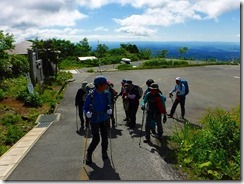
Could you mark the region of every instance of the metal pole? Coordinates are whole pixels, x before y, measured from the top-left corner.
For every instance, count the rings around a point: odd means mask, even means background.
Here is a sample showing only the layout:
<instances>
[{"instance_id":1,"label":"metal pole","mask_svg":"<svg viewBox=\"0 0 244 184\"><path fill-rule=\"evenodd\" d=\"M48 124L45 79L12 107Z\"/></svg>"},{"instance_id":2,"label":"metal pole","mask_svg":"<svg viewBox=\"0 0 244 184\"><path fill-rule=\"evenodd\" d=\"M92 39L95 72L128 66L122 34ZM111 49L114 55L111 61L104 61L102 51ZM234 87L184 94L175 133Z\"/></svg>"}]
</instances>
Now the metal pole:
<instances>
[{"instance_id":1,"label":"metal pole","mask_svg":"<svg viewBox=\"0 0 244 184\"><path fill-rule=\"evenodd\" d=\"M86 152L87 146L88 132L89 128L87 126L86 128L85 141L85 145L83 157L83 164L87 163L86 162Z\"/></svg>"},{"instance_id":2,"label":"metal pole","mask_svg":"<svg viewBox=\"0 0 244 184\"><path fill-rule=\"evenodd\" d=\"M139 146L139 148L141 143L142 131L144 122L145 110L143 110L142 124L141 129L140 135Z\"/></svg>"}]
</instances>

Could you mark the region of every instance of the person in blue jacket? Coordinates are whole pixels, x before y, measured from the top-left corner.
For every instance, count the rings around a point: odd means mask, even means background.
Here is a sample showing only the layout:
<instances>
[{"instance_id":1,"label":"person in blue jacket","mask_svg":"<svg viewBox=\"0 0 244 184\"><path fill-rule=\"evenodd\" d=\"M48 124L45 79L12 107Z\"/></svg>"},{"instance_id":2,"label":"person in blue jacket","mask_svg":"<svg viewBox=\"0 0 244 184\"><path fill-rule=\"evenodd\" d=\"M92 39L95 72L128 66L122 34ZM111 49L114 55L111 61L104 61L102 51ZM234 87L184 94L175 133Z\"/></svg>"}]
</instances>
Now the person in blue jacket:
<instances>
[{"instance_id":1,"label":"person in blue jacket","mask_svg":"<svg viewBox=\"0 0 244 184\"><path fill-rule=\"evenodd\" d=\"M181 78L179 77L177 77L176 80L176 84L172 91L169 93L169 97L172 98L173 96L174 91L176 93L176 97L173 104L171 110L169 115L168 113L168 117L172 119L175 112L176 108L180 102L181 110L181 118L184 119L185 111L185 98L186 100L185 91L185 85L181 82Z\"/></svg>"},{"instance_id":2,"label":"person in blue jacket","mask_svg":"<svg viewBox=\"0 0 244 184\"><path fill-rule=\"evenodd\" d=\"M100 141L100 133L101 135L101 139L102 139L101 143L102 149L102 156L103 160L108 158L107 152L108 144L108 127L109 117L112 113L112 110L110 106L110 100L108 92L106 89L108 88L108 83L107 79L103 76L97 76L94 80L95 89L93 90L87 95L84 106L84 112L89 119L90 120L90 124L92 135L92 140L87 150L86 160L86 164L91 164L92 162L92 154L95 149L99 143Z\"/></svg>"}]
</instances>

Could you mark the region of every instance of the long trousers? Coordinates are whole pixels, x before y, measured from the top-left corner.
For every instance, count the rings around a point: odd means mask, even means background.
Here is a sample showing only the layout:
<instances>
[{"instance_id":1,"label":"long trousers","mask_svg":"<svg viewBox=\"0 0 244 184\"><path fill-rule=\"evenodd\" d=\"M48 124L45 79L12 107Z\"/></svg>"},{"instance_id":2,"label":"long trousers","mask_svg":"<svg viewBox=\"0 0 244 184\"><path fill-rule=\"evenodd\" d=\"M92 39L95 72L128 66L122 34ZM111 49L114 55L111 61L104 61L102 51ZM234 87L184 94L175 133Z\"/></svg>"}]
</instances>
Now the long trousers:
<instances>
[{"instance_id":1,"label":"long trousers","mask_svg":"<svg viewBox=\"0 0 244 184\"><path fill-rule=\"evenodd\" d=\"M159 137L162 136L163 132L162 121L161 123L162 117L160 113L153 113L147 112L146 121L145 130L146 134L146 138L149 139L150 139L150 133L152 120L154 120L155 123L156 121L158 135Z\"/></svg>"},{"instance_id":2,"label":"long trousers","mask_svg":"<svg viewBox=\"0 0 244 184\"><path fill-rule=\"evenodd\" d=\"M132 101L134 102L130 102L129 105L128 113L130 122L131 125L135 125L136 123L136 115L139 105L139 101Z\"/></svg>"},{"instance_id":3,"label":"long trousers","mask_svg":"<svg viewBox=\"0 0 244 184\"><path fill-rule=\"evenodd\" d=\"M175 112L176 108L180 102L181 110L181 116L184 117L185 113L185 96L178 96L175 100L171 109L170 115L172 115L172 117Z\"/></svg>"},{"instance_id":4,"label":"long trousers","mask_svg":"<svg viewBox=\"0 0 244 184\"><path fill-rule=\"evenodd\" d=\"M81 122L81 126L84 126L84 122L83 109L83 104L79 104L81 105L78 105L79 117Z\"/></svg>"},{"instance_id":5,"label":"long trousers","mask_svg":"<svg viewBox=\"0 0 244 184\"><path fill-rule=\"evenodd\" d=\"M99 143L100 141L100 133L101 135L101 139L102 139L101 143L102 149L102 153L106 153L108 148L108 119L107 121L96 123L90 123L92 136L92 140L88 148L87 152L91 155Z\"/></svg>"}]
</instances>

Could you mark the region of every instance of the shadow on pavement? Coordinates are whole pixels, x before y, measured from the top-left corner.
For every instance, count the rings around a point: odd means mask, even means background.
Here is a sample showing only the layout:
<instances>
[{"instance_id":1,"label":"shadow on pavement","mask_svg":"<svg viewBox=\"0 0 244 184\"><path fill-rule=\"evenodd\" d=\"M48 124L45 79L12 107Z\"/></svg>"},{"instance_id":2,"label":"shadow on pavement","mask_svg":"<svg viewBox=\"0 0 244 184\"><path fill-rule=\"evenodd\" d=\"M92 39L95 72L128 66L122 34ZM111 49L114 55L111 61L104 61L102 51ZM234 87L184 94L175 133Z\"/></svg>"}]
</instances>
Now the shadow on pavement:
<instances>
[{"instance_id":1,"label":"shadow on pavement","mask_svg":"<svg viewBox=\"0 0 244 184\"><path fill-rule=\"evenodd\" d=\"M94 170L90 172L89 176L89 180L121 180L120 176L119 175L112 166L111 163L110 159L106 159L105 161L104 159L104 164L102 168L98 167L95 163L93 163L89 166Z\"/></svg>"},{"instance_id":2,"label":"shadow on pavement","mask_svg":"<svg viewBox=\"0 0 244 184\"><path fill-rule=\"evenodd\" d=\"M177 163L176 156L176 152L168 147L167 144L168 146L168 141L170 137L168 136L162 136L162 138L160 140L155 138L156 140L156 144L152 143L153 142L148 143L150 147L151 146L152 147L150 151L151 153L155 153L155 152L159 154L161 158L163 158L165 162L169 163L170 164L175 164Z\"/></svg>"}]
</instances>

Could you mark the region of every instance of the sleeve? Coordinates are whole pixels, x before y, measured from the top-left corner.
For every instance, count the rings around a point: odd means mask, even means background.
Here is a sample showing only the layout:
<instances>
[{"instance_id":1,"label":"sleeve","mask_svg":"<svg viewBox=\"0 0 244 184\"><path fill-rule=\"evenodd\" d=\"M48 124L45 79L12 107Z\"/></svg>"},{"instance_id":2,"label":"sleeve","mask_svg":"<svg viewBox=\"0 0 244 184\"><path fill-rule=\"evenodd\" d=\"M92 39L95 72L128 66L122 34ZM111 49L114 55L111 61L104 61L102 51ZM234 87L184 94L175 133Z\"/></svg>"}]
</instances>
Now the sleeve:
<instances>
[{"instance_id":1,"label":"sleeve","mask_svg":"<svg viewBox=\"0 0 244 184\"><path fill-rule=\"evenodd\" d=\"M173 92L177 91L177 85L175 85L175 86L170 93L174 93Z\"/></svg>"},{"instance_id":2,"label":"sleeve","mask_svg":"<svg viewBox=\"0 0 244 184\"><path fill-rule=\"evenodd\" d=\"M80 100L80 89L79 89L76 94L75 99L75 105L78 105Z\"/></svg>"},{"instance_id":3,"label":"sleeve","mask_svg":"<svg viewBox=\"0 0 244 184\"><path fill-rule=\"evenodd\" d=\"M164 109L165 109L165 113L163 114L166 114L167 113L165 101L166 101L166 98L162 95L160 96Z\"/></svg>"},{"instance_id":4,"label":"sleeve","mask_svg":"<svg viewBox=\"0 0 244 184\"><path fill-rule=\"evenodd\" d=\"M147 104L148 98L149 93L146 93L141 103L141 106L145 106L146 102Z\"/></svg>"},{"instance_id":5,"label":"sleeve","mask_svg":"<svg viewBox=\"0 0 244 184\"><path fill-rule=\"evenodd\" d=\"M157 97L155 99L156 105L159 110L161 114L166 114L165 102L164 104L162 96Z\"/></svg>"},{"instance_id":6,"label":"sleeve","mask_svg":"<svg viewBox=\"0 0 244 184\"><path fill-rule=\"evenodd\" d=\"M86 114L90 109L89 110L91 101L91 96L92 95L88 94L85 100L84 106L83 109L85 113Z\"/></svg>"}]
</instances>

